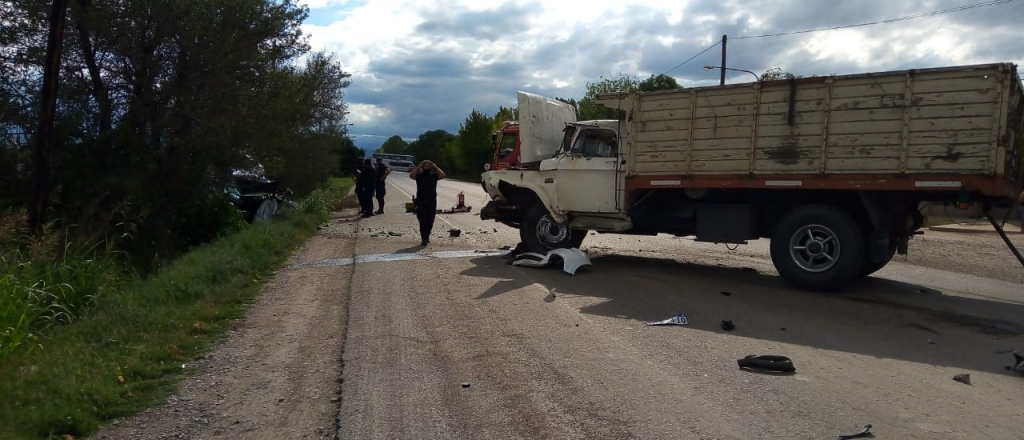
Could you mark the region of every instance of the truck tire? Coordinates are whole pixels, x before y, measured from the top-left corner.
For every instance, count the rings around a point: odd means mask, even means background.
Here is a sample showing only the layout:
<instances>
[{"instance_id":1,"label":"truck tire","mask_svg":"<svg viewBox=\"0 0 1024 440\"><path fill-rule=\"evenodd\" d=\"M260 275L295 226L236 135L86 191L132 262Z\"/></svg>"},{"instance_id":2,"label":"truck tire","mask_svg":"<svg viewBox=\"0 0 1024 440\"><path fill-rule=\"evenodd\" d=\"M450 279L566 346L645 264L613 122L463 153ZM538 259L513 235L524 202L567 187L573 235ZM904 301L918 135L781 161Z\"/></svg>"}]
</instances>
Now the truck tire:
<instances>
[{"instance_id":1,"label":"truck tire","mask_svg":"<svg viewBox=\"0 0 1024 440\"><path fill-rule=\"evenodd\" d=\"M861 271L858 277L865 278L886 266L891 260L896 253L897 247L894 241L889 247L888 254L883 260L876 262L872 262L868 260L869 252L865 252L865 262Z\"/></svg>"},{"instance_id":2,"label":"truck tire","mask_svg":"<svg viewBox=\"0 0 1024 440\"><path fill-rule=\"evenodd\" d=\"M820 291L835 291L846 285L860 274L865 264L865 252L863 234L855 220L845 212L829 205L808 205L790 211L777 223L773 231L770 244L772 262L782 277L800 289Z\"/></svg>"},{"instance_id":3,"label":"truck tire","mask_svg":"<svg viewBox=\"0 0 1024 440\"><path fill-rule=\"evenodd\" d=\"M528 252L545 253L553 249L562 248L578 248L586 236L586 231L570 229L567 224L558 223L552 218L546 208L540 203L533 203L528 210L519 226L521 239Z\"/></svg>"}]
</instances>

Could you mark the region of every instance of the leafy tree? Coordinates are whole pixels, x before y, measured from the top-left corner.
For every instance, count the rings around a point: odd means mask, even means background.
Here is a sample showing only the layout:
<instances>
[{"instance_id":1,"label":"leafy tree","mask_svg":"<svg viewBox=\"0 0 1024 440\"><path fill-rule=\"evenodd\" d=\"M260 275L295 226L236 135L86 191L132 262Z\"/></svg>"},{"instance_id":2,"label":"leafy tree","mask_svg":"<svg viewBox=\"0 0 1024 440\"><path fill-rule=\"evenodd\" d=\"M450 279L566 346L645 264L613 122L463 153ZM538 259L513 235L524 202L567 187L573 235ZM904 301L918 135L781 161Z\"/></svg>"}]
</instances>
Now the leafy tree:
<instances>
[{"instance_id":1,"label":"leafy tree","mask_svg":"<svg viewBox=\"0 0 1024 440\"><path fill-rule=\"evenodd\" d=\"M472 173L482 170L483 164L488 163L492 155L491 142L491 136L493 132L494 120L486 115L474 109L461 125L458 133L459 153L455 163L459 174Z\"/></svg>"},{"instance_id":2,"label":"leafy tree","mask_svg":"<svg viewBox=\"0 0 1024 440\"><path fill-rule=\"evenodd\" d=\"M99 240L126 224L135 226L124 247L136 256L167 255L216 236L225 226L215 220L227 207L220 193L232 170L250 157L263 164L270 175L297 190L307 190L334 171L341 155L353 155L344 127L344 91L351 79L338 60L323 52L311 52L300 27L309 11L295 0L186 0L97 2L89 0L69 0L56 117L54 121L53 177L54 195L50 212L58 228L75 225L85 241ZM27 183L31 182L31 155L25 153L36 137L32 121L37 117L46 41L48 5L38 0L6 0L0 4L0 158L0 209L24 206Z\"/></svg>"},{"instance_id":3,"label":"leafy tree","mask_svg":"<svg viewBox=\"0 0 1024 440\"><path fill-rule=\"evenodd\" d=\"M411 142L408 149L409 153L414 156L419 161L428 159L438 161L443 165L450 167L453 164L445 163L440 161L441 153L446 144L455 136L450 133L441 129L427 131L419 135L415 141Z\"/></svg>"},{"instance_id":4,"label":"leafy tree","mask_svg":"<svg viewBox=\"0 0 1024 440\"><path fill-rule=\"evenodd\" d=\"M760 80L763 81L781 80L798 78L800 77L793 74L785 71L778 67L773 68L769 69L760 75Z\"/></svg>"},{"instance_id":5,"label":"leafy tree","mask_svg":"<svg viewBox=\"0 0 1024 440\"><path fill-rule=\"evenodd\" d=\"M652 74L650 77L638 83L638 90L642 92L647 92L659 90L668 90L681 88L675 78L671 76L663 74L655 75Z\"/></svg>"},{"instance_id":6,"label":"leafy tree","mask_svg":"<svg viewBox=\"0 0 1024 440\"><path fill-rule=\"evenodd\" d=\"M618 77L612 78L606 78L602 77L598 82L586 84L586 92L584 98L579 101L579 120L620 119L625 116L619 110L611 109L601 106L596 103L596 97L598 94L615 92L621 91L626 92L637 90L638 82L636 77L620 73Z\"/></svg>"},{"instance_id":7,"label":"leafy tree","mask_svg":"<svg viewBox=\"0 0 1024 440\"><path fill-rule=\"evenodd\" d=\"M386 140L377 151L378 153L401 154L405 154L408 150L409 144L398 135L394 135Z\"/></svg>"},{"instance_id":8,"label":"leafy tree","mask_svg":"<svg viewBox=\"0 0 1024 440\"><path fill-rule=\"evenodd\" d=\"M500 105L498 110L493 118L494 124L493 126L495 131L499 129L506 121L518 121L518 108L508 108Z\"/></svg>"},{"instance_id":9,"label":"leafy tree","mask_svg":"<svg viewBox=\"0 0 1024 440\"><path fill-rule=\"evenodd\" d=\"M339 171L341 175L350 175L353 171L359 161L363 160L365 156L365 152L356 146L350 137L346 136L337 140L338 151L337 149Z\"/></svg>"}]
</instances>

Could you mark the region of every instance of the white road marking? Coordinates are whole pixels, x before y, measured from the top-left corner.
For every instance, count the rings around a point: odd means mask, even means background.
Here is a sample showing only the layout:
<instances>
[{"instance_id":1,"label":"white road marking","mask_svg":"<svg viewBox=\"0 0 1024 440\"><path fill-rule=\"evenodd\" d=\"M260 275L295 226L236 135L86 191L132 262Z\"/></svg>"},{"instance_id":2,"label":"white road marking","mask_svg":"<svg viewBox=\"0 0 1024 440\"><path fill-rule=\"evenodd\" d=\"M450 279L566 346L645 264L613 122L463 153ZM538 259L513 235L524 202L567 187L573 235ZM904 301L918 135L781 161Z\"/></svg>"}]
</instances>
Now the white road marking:
<instances>
[{"instance_id":1,"label":"white road marking","mask_svg":"<svg viewBox=\"0 0 1024 440\"><path fill-rule=\"evenodd\" d=\"M424 254L416 253L401 253L358 255L353 258L349 258L329 259L295 265L290 267L290 269L342 266L363 263L434 259L461 258L481 256L494 256L505 255L509 251L493 250L468 250L466 251L443 251Z\"/></svg>"}]
</instances>

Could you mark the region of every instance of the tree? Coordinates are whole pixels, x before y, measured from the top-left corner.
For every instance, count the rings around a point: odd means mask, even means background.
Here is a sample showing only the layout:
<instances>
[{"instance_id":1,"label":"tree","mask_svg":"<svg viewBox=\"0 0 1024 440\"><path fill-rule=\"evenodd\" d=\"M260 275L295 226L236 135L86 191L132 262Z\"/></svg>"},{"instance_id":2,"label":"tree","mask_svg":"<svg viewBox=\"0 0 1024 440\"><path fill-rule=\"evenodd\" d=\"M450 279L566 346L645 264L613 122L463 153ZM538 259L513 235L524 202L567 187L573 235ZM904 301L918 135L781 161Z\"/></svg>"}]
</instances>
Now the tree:
<instances>
[{"instance_id":1,"label":"tree","mask_svg":"<svg viewBox=\"0 0 1024 440\"><path fill-rule=\"evenodd\" d=\"M631 92L637 89L638 81L636 77L623 74L619 74L619 76L614 78L606 78L602 77L597 83L586 83L586 92L584 98L579 101L579 120L620 119L624 117L621 111L600 106L596 102L597 94L617 92Z\"/></svg>"},{"instance_id":2,"label":"tree","mask_svg":"<svg viewBox=\"0 0 1024 440\"><path fill-rule=\"evenodd\" d=\"M763 81L784 80L789 79L800 78L794 74L784 71L778 67L773 68L769 69L760 75L760 80Z\"/></svg>"},{"instance_id":3,"label":"tree","mask_svg":"<svg viewBox=\"0 0 1024 440\"><path fill-rule=\"evenodd\" d=\"M498 110L492 119L494 123L494 131L497 131L505 122L510 121L518 121L518 108L508 108L500 105Z\"/></svg>"},{"instance_id":4,"label":"tree","mask_svg":"<svg viewBox=\"0 0 1024 440\"><path fill-rule=\"evenodd\" d=\"M446 131L441 129L427 131L419 135L417 139L409 144L408 152L418 160L438 160L444 147L454 136ZM442 163L442 165L449 166L453 164Z\"/></svg>"},{"instance_id":5,"label":"tree","mask_svg":"<svg viewBox=\"0 0 1024 440\"><path fill-rule=\"evenodd\" d=\"M34 186L32 200L29 212L29 227L35 236L41 234L46 212L49 202L52 183L51 157L53 146L53 132L56 113L58 88L60 81L60 69L68 0L52 0L49 21L49 32L42 79L38 132L36 136L34 162Z\"/></svg>"},{"instance_id":6,"label":"tree","mask_svg":"<svg viewBox=\"0 0 1024 440\"><path fill-rule=\"evenodd\" d=\"M68 9L52 138L52 197L49 209L60 230L75 224L78 243L115 235L122 224L136 227L122 249L135 256L168 255L218 235L224 225L217 220L227 207L221 191L233 169L250 157L263 164L270 175L298 191L309 189L337 170L337 162L356 153L346 135L344 91L351 81L338 60L324 52L312 52L300 28L309 11L295 0L164 0L159 2L67 0ZM37 0L6 0L0 6L0 203L24 209L33 177L46 178L42 172L32 173L30 147L40 139L37 130L46 55L50 3Z\"/></svg>"},{"instance_id":7,"label":"tree","mask_svg":"<svg viewBox=\"0 0 1024 440\"><path fill-rule=\"evenodd\" d=\"M408 151L409 145L404 139L397 135L394 135L386 140L377 151L378 153L399 154L404 154Z\"/></svg>"},{"instance_id":8,"label":"tree","mask_svg":"<svg viewBox=\"0 0 1024 440\"><path fill-rule=\"evenodd\" d=\"M364 159L365 155L364 151L356 146L350 137L346 136L338 140L338 162L339 170L341 175L350 175L353 171L358 163Z\"/></svg>"},{"instance_id":9,"label":"tree","mask_svg":"<svg viewBox=\"0 0 1024 440\"><path fill-rule=\"evenodd\" d=\"M471 173L482 170L482 165L489 162L492 155L491 136L493 132L494 120L486 115L474 109L461 125L458 133L459 153L455 160L455 165L459 174Z\"/></svg>"},{"instance_id":10,"label":"tree","mask_svg":"<svg viewBox=\"0 0 1024 440\"><path fill-rule=\"evenodd\" d=\"M638 90L642 92L647 92L659 90L668 90L682 88L680 86L674 77L663 74L655 75L652 74L650 77L642 81L638 85Z\"/></svg>"}]
</instances>

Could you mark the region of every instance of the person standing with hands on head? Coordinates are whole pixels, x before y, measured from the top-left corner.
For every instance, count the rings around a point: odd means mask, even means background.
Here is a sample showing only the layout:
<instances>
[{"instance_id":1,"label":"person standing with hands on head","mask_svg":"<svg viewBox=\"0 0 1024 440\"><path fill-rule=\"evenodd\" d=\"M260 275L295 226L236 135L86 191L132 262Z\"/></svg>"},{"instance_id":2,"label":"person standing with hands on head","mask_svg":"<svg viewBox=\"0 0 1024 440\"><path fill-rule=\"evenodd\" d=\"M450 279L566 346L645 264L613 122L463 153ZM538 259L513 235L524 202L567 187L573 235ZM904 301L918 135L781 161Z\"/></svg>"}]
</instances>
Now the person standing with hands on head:
<instances>
[{"instance_id":1,"label":"person standing with hands on head","mask_svg":"<svg viewBox=\"0 0 1024 440\"><path fill-rule=\"evenodd\" d=\"M376 173L370 159L365 159L357 181L357 193L361 207L361 213L363 217L368 217L373 216L373 199L376 183Z\"/></svg>"},{"instance_id":2,"label":"person standing with hands on head","mask_svg":"<svg viewBox=\"0 0 1024 440\"><path fill-rule=\"evenodd\" d=\"M437 199L437 182L445 178L446 174L430 160L424 160L408 174L416 181L417 188L416 195L416 213L419 224L422 246L429 244L429 239L436 215Z\"/></svg>"},{"instance_id":3,"label":"person standing with hands on head","mask_svg":"<svg viewBox=\"0 0 1024 440\"><path fill-rule=\"evenodd\" d=\"M391 172L390 168L383 164L383 160L379 157L376 161L376 181L375 194L379 207L375 214L383 214L384 210L386 189L386 178Z\"/></svg>"}]
</instances>

